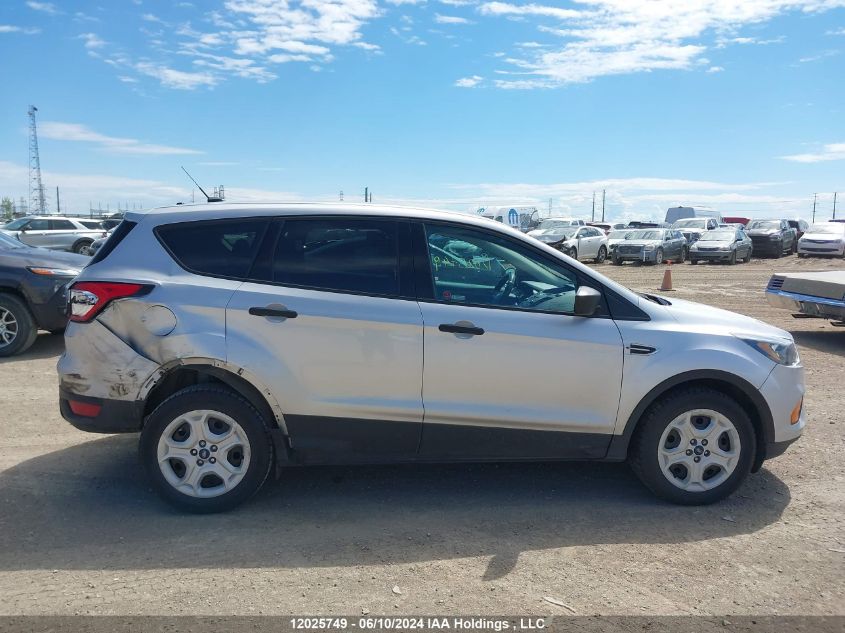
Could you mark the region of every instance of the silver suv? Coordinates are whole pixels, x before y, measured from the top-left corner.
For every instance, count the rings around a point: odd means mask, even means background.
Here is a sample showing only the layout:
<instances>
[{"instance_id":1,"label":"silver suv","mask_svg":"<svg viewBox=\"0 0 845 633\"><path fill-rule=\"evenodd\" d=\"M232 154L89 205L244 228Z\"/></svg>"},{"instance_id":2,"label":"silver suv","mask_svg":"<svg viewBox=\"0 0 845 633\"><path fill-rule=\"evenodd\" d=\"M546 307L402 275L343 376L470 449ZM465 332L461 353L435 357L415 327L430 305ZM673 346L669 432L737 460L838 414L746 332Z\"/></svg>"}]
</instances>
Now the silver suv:
<instances>
[{"instance_id":1,"label":"silver suv","mask_svg":"<svg viewBox=\"0 0 845 633\"><path fill-rule=\"evenodd\" d=\"M274 468L293 464L458 460L629 460L638 477L659 496L683 504L709 503L727 496L766 459L779 455L803 430L804 372L789 333L744 316L680 300L636 294L557 251L500 223L462 214L366 205L210 205L170 207L128 216L71 286L66 351L59 362L61 414L74 426L92 432L140 432L140 454L154 488L175 505L201 513L228 509L254 495Z\"/></svg>"},{"instance_id":2,"label":"silver suv","mask_svg":"<svg viewBox=\"0 0 845 633\"><path fill-rule=\"evenodd\" d=\"M16 219L0 227L2 231L15 237L25 244L30 246L69 251L80 254L87 254L92 242L105 236L106 232L99 220L51 216L29 216Z\"/></svg>"}]
</instances>

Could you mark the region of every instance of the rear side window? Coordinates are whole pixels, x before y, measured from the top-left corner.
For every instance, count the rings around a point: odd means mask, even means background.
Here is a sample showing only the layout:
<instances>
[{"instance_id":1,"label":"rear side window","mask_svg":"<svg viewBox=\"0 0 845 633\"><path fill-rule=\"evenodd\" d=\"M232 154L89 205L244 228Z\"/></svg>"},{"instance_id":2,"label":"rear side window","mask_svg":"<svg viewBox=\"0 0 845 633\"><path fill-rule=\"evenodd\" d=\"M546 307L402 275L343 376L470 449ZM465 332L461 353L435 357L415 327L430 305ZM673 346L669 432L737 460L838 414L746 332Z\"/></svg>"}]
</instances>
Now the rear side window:
<instances>
[{"instance_id":1,"label":"rear side window","mask_svg":"<svg viewBox=\"0 0 845 633\"><path fill-rule=\"evenodd\" d=\"M50 220L50 230L75 230L76 226L72 222L68 220Z\"/></svg>"},{"instance_id":2,"label":"rear side window","mask_svg":"<svg viewBox=\"0 0 845 633\"><path fill-rule=\"evenodd\" d=\"M160 240L173 257L183 268L196 273L223 277L246 278L252 265L269 224L268 219L233 219L229 220L207 222L203 221L182 223L160 226L155 231Z\"/></svg>"},{"instance_id":3,"label":"rear side window","mask_svg":"<svg viewBox=\"0 0 845 633\"><path fill-rule=\"evenodd\" d=\"M352 218L292 219L284 221L276 248L273 263L273 281L281 284L325 290L391 296L399 295L398 232L396 221Z\"/></svg>"},{"instance_id":4,"label":"rear side window","mask_svg":"<svg viewBox=\"0 0 845 633\"><path fill-rule=\"evenodd\" d=\"M89 261L88 265L95 264L106 258L129 233L136 225L135 222L124 220L118 225L95 254L93 258Z\"/></svg>"},{"instance_id":5,"label":"rear side window","mask_svg":"<svg viewBox=\"0 0 845 633\"><path fill-rule=\"evenodd\" d=\"M85 220L81 220L80 222L86 229L96 230L101 228L101 223L98 221ZM68 222L70 228L74 228L72 224Z\"/></svg>"}]
</instances>

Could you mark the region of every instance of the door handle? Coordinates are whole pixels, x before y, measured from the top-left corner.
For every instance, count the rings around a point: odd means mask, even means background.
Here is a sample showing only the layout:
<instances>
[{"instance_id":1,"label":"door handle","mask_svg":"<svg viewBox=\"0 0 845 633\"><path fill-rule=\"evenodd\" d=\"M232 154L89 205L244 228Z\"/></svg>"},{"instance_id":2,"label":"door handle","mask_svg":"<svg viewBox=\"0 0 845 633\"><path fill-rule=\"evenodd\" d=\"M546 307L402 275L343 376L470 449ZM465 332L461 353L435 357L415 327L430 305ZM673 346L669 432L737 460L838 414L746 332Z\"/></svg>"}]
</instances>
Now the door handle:
<instances>
[{"instance_id":1,"label":"door handle","mask_svg":"<svg viewBox=\"0 0 845 633\"><path fill-rule=\"evenodd\" d=\"M448 324L440 324L438 328L441 332L470 335L484 335L484 329L470 325Z\"/></svg>"},{"instance_id":2,"label":"door handle","mask_svg":"<svg viewBox=\"0 0 845 633\"><path fill-rule=\"evenodd\" d=\"M275 317L292 319L298 317L298 312L280 308L262 307L251 307L248 311L250 315L266 317Z\"/></svg>"}]
</instances>

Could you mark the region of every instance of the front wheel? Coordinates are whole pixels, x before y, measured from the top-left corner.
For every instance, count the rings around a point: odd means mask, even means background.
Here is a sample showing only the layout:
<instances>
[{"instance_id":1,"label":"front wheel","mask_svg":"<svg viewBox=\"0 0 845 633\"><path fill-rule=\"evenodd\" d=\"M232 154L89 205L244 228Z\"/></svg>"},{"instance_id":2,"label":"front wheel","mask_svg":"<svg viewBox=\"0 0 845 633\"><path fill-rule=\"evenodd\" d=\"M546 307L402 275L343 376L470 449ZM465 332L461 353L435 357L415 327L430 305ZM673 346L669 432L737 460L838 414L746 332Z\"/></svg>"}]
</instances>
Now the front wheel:
<instances>
[{"instance_id":1,"label":"front wheel","mask_svg":"<svg viewBox=\"0 0 845 633\"><path fill-rule=\"evenodd\" d=\"M737 261L737 254L735 250L731 253L731 254L729 258L729 265L736 265Z\"/></svg>"},{"instance_id":2,"label":"front wheel","mask_svg":"<svg viewBox=\"0 0 845 633\"><path fill-rule=\"evenodd\" d=\"M578 259L578 254L577 249L573 247L572 249L571 247L567 253L570 257L576 260Z\"/></svg>"},{"instance_id":3,"label":"front wheel","mask_svg":"<svg viewBox=\"0 0 845 633\"><path fill-rule=\"evenodd\" d=\"M695 258L693 258L691 257L689 261L690 265L696 265L698 262L699 261Z\"/></svg>"},{"instance_id":4,"label":"front wheel","mask_svg":"<svg viewBox=\"0 0 845 633\"><path fill-rule=\"evenodd\" d=\"M654 263L655 265L664 263L664 252L662 248L658 248L656 252L656 254Z\"/></svg>"},{"instance_id":5,"label":"front wheel","mask_svg":"<svg viewBox=\"0 0 845 633\"><path fill-rule=\"evenodd\" d=\"M611 264L616 266L621 265L622 261L621 260L615 253L611 257Z\"/></svg>"},{"instance_id":6,"label":"front wheel","mask_svg":"<svg viewBox=\"0 0 845 633\"><path fill-rule=\"evenodd\" d=\"M685 262L687 258L687 252L686 248L682 248L681 251L679 259L678 258L677 263L681 264L685 263Z\"/></svg>"},{"instance_id":7,"label":"front wheel","mask_svg":"<svg viewBox=\"0 0 845 633\"><path fill-rule=\"evenodd\" d=\"M19 298L10 294L0 294L0 357L11 356L22 353L32 346L37 337L37 325L27 305Z\"/></svg>"},{"instance_id":8,"label":"front wheel","mask_svg":"<svg viewBox=\"0 0 845 633\"><path fill-rule=\"evenodd\" d=\"M185 388L165 400L153 411L142 430L139 449L142 461L154 488L166 501L181 509L201 514L229 510L246 501L258 491L268 476L273 460L272 442L265 422L253 405L234 392L224 387L199 385Z\"/></svg>"},{"instance_id":9,"label":"front wheel","mask_svg":"<svg viewBox=\"0 0 845 633\"><path fill-rule=\"evenodd\" d=\"M595 263L599 264L604 262L607 257L607 250L605 246L601 246L599 250L596 258Z\"/></svg>"},{"instance_id":10,"label":"front wheel","mask_svg":"<svg viewBox=\"0 0 845 633\"><path fill-rule=\"evenodd\" d=\"M675 392L659 400L649 408L636 429L629 454L631 467L644 484L661 498L684 505L697 505L713 503L726 497L736 490L749 474L756 453L756 439L754 429L747 413L734 399L722 392L704 387L690 387Z\"/></svg>"}]
</instances>

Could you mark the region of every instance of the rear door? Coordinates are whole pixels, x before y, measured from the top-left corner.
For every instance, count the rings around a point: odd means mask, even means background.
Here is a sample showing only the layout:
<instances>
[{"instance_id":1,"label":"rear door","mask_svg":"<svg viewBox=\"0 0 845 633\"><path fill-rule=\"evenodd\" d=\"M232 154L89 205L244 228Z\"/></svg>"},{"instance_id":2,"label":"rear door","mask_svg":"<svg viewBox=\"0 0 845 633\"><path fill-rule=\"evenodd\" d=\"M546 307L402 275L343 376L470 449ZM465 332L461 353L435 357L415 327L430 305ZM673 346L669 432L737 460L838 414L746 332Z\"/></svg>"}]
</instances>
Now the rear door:
<instances>
[{"instance_id":1,"label":"rear door","mask_svg":"<svg viewBox=\"0 0 845 633\"><path fill-rule=\"evenodd\" d=\"M623 347L619 330L605 311L589 318L572 316L576 289L587 280L561 261L534 250L522 242L476 227L436 223L414 225L417 281L425 333L425 358L423 374L423 400L426 407L420 456L434 458L592 458L604 456L615 425L622 377ZM441 266L443 252L450 254L450 267Z\"/></svg>"},{"instance_id":2,"label":"rear door","mask_svg":"<svg viewBox=\"0 0 845 633\"><path fill-rule=\"evenodd\" d=\"M47 241L49 248L60 249L70 249L75 241L78 229L74 223L68 220L56 219L49 220L49 228Z\"/></svg>"},{"instance_id":3,"label":"rear door","mask_svg":"<svg viewBox=\"0 0 845 633\"><path fill-rule=\"evenodd\" d=\"M409 225L407 221L349 216L321 216L281 218L250 277L235 293L227 309L227 345L229 362L260 375L280 404L294 450L308 462L374 461L414 457L419 445L423 412L421 389L423 358L423 332L421 311L414 297Z\"/></svg>"}]
</instances>

